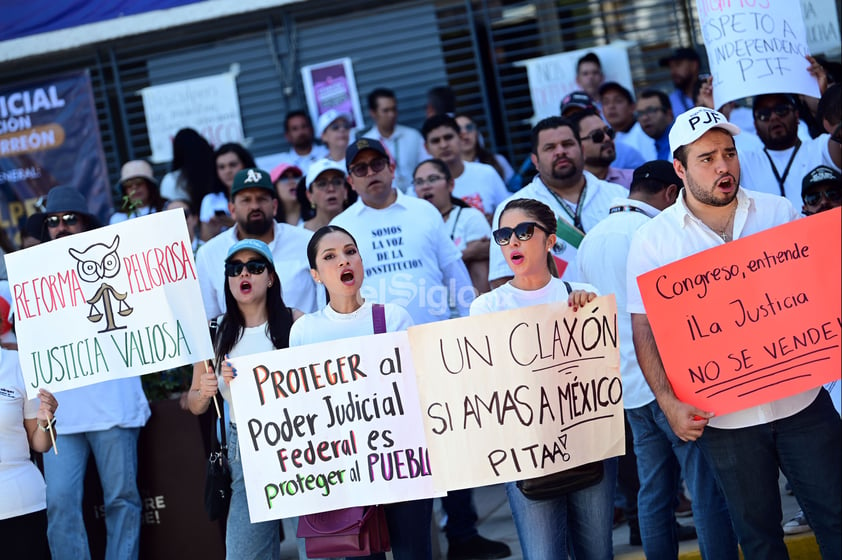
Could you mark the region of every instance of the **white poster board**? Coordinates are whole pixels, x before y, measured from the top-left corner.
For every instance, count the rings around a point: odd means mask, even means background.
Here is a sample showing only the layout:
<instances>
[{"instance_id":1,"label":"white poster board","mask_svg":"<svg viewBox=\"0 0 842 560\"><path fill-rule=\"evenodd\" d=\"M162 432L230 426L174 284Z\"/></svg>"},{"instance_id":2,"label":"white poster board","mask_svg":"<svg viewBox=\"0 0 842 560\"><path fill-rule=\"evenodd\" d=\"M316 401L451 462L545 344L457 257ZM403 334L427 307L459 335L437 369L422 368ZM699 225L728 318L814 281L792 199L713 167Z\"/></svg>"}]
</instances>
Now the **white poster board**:
<instances>
[{"instance_id":1,"label":"white poster board","mask_svg":"<svg viewBox=\"0 0 842 560\"><path fill-rule=\"evenodd\" d=\"M810 53L838 54L842 48L842 41L840 37L839 21L835 0L800 0Z\"/></svg>"},{"instance_id":2,"label":"white poster board","mask_svg":"<svg viewBox=\"0 0 842 560\"><path fill-rule=\"evenodd\" d=\"M418 377L418 386L436 489L451 490L532 478L624 453L625 444L617 326L616 304L613 295L600 297L575 313L566 301L412 327L408 330Z\"/></svg>"},{"instance_id":3,"label":"white poster board","mask_svg":"<svg viewBox=\"0 0 842 560\"><path fill-rule=\"evenodd\" d=\"M404 331L327 342L230 359L239 376L231 382L232 404L236 418L250 519L256 522L355 506L388 503L433 497L434 491L408 339Z\"/></svg>"},{"instance_id":4,"label":"white poster board","mask_svg":"<svg viewBox=\"0 0 842 560\"><path fill-rule=\"evenodd\" d=\"M20 359L28 397L35 397L40 387L56 392L110 380L157 372L206 359L212 356L211 343L186 224L182 210L172 210L132 219L118 224L64 237L6 255Z\"/></svg>"},{"instance_id":5,"label":"white poster board","mask_svg":"<svg viewBox=\"0 0 842 560\"><path fill-rule=\"evenodd\" d=\"M789 0L753 0L749 2L713 3L706 0L697 0L699 18L714 86L714 105L718 107L738 99L768 93L791 93L819 97L818 83L807 70L810 65L805 56L810 53L800 3Z\"/></svg>"},{"instance_id":6,"label":"white poster board","mask_svg":"<svg viewBox=\"0 0 842 560\"><path fill-rule=\"evenodd\" d=\"M364 123L354 74L351 59L347 57L311 65L303 66L301 72L309 114L315 127L319 117L326 112L331 109L352 115L351 130L361 128Z\"/></svg>"},{"instance_id":7,"label":"white poster board","mask_svg":"<svg viewBox=\"0 0 842 560\"><path fill-rule=\"evenodd\" d=\"M606 83L610 81L619 83L632 92L634 91L627 51L634 43L627 41L616 41L609 45L571 51L549 55L517 62L516 66L526 67L532 104L534 113L531 121L533 125L543 118L560 115L560 103L564 96L581 88L576 83L576 66L579 59L590 51L599 57Z\"/></svg>"},{"instance_id":8,"label":"white poster board","mask_svg":"<svg viewBox=\"0 0 842 560\"><path fill-rule=\"evenodd\" d=\"M172 139L181 128L193 128L213 146L217 147L226 142L244 143L244 137L236 81L236 66L231 72L210 76L148 87L141 90L150 146L152 150L151 161L156 164L172 160Z\"/></svg>"}]
</instances>

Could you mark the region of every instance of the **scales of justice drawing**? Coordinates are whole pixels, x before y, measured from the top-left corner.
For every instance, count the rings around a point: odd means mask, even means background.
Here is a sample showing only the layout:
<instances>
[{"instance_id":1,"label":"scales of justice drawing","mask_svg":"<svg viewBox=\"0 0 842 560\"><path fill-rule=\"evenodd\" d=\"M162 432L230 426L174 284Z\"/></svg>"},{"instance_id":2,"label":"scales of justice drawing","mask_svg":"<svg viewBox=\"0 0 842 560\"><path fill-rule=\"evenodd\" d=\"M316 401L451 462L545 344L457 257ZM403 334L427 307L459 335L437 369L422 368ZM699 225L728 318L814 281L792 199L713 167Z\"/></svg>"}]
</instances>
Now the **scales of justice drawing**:
<instances>
[{"instance_id":1,"label":"scales of justice drawing","mask_svg":"<svg viewBox=\"0 0 842 560\"><path fill-rule=\"evenodd\" d=\"M121 270L121 264L117 249L119 242L119 235L115 237L111 244L97 243L93 244L81 251L71 248L67 251L77 262L76 268L81 281L93 284L108 278L115 278ZM85 302L91 306L87 317L93 324L105 319L106 325L104 329L97 332L102 333L127 328L116 324L113 299L117 304L116 313L122 317L127 317L134 311L126 301L127 293L121 293L107 282L103 282L91 298Z\"/></svg>"}]
</instances>

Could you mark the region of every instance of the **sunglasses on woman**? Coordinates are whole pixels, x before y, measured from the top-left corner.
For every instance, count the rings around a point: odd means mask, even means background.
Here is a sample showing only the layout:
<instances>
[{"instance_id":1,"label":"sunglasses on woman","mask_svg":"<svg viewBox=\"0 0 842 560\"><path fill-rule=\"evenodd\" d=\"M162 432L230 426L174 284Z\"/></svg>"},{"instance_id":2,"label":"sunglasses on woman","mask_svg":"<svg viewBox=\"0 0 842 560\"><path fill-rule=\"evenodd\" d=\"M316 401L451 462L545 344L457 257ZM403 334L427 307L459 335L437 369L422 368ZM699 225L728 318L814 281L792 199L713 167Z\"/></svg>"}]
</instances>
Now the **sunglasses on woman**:
<instances>
[{"instance_id":1,"label":"sunglasses on woman","mask_svg":"<svg viewBox=\"0 0 842 560\"><path fill-rule=\"evenodd\" d=\"M520 241L528 241L534 234L535 227L549 236L551 232L536 222L524 222L517 225L513 228L509 227L504 227L494 231L492 235L496 243L500 246L504 246L509 244L513 232Z\"/></svg>"},{"instance_id":2,"label":"sunglasses on woman","mask_svg":"<svg viewBox=\"0 0 842 560\"><path fill-rule=\"evenodd\" d=\"M67 213L60 216L57 215L49 216L44 220L48 228L54 228L58 227L60 223L64 223L67 226L71 226L75 225L78 221L78 215L74 213Z\"/></svg>"},{"instance_id":3,"label":"sunglasses on woman","mask_svg":"<svg viewBox=\"0 0 842 560\"><path fill-rule=\"evenodd\" d=\"M236 277L240 275L244 268L252 275L260 275L267 269L267 262L260 260L252 260L245 263L237 261L229 262L225 264L225 272L228 277Z\"/></svg>"}]
</instances>

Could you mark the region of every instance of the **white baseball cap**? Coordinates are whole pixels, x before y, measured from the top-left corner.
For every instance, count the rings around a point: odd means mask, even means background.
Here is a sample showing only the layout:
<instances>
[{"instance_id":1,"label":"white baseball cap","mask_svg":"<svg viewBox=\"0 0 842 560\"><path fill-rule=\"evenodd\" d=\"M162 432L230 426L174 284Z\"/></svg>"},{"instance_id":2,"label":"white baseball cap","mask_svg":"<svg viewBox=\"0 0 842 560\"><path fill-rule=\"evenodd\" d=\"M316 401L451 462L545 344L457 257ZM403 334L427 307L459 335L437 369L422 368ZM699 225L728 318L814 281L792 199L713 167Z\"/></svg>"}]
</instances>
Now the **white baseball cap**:
<instances>
[{"instance_id":1,"label":"white baseball cap","mask_svg":"<svg viewBox=\"0 0 842 560\"><path fill-rule=\"evenodd\" d=\"M323 158L311 164L307 173L305 185L309 189L313 182L315 182L321 174L329 170L337 170L344 178L347 173L343 162L337 162L327 158Z\"/></svg>"},{"instance_id":2,"label":"white baseball cap","mask_svg":"<svg viewBox=\"0 0 842 560\"><path fill-rule=\"evenodd\" d=\"M680 147L693 143L708 131L714 128L721 128L733 136L740 133L740 128L729 122L722 113L706 107L695 107L679 115L675 120L669 134L669 144L671 154Z\"/></svg>"},{"instance_id":3,"label":"white baseball cap","mask_svg":"<svg viewBox=\"0 0 842 560\"><path fill-rule=\"evenodd\" d=\"M324 132L332 123L340 118L344 118L350 126L353 121L353 117L348 113L343 111L339 111L335 109L330 109L318 117L317 121L316 134L317 137L321 137Z\"/></svg>"}]
</instances>

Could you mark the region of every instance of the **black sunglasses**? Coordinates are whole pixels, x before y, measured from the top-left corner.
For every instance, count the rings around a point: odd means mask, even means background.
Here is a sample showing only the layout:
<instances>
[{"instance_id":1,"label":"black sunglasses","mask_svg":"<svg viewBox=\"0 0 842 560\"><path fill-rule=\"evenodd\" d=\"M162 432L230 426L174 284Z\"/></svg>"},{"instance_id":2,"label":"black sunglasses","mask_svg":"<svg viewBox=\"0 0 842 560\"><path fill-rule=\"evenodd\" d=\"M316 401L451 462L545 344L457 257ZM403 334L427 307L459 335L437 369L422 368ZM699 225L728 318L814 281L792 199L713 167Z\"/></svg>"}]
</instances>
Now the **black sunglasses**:
<instances>
[{"instance_id":1,"label":"black sunglasses","mask_svg":"<svg viewBox=\"0 0 842 560\"><path fill-rule=\"evenodd\" d=\"M60 216L55 215L49 216L44 220L48 228L54 228L58 227L61 222L68 226L73 226L78 222L79 216L74 213L67 213Z\"/></svg>"},{"instance_id":2,"label":"black sunglasses","mask_svg":"<svg viewBox=\"0 0 842 560\"><path fill-rule=\"evenodd\" d=\"M225 263L225 272L228 277L235 277L240 275L244 268L252 275L260 275L267 269L267 263L262 260L252 260L245 263L237 261L229 262Z\"/></svg>"},{"instance_id":3,"label":"black sunglasses","mask_svg":"<svg viewBox=\"0 0 842 560\"><path fill-rule=\"evenodd\" d=\"M780 117L784 117L790 114L794 108L792 105L786 104L782 104L769 108L758 109L753 112L756 119L762 122L766 122L770 119L773 112Z\"/></svg>"},{"instance_id":4,"label":"black sunglasses","mask_svg":"<svg viewBox=\"0 0 842 560\"><path fill-rule=\"evenodd\" d=\"M581 140L590 140L597 144L601 143L605 140L606 136L611 139L615 139L616 133L614 129L610 127L606 127L602 129L598 129L592 132L588 135L581 138Z\"/></svg>"},{"instance_id":5,"label":"black sunglasses","mask_svg":"<svg viewBox=\"0 0 842 560\"><path fill-rule=\"evenodd\" d=\"M502 247L509 244L513 232L520 241L527 241L533 236L535 227L539 229L549 236L551 232L539 224L534 222L524 222L517 225L513 228L509 227L500 228L494 231L492 235L496 243Z\"/></svg>"},{"instance_id":6,"label":"black sunglasses","mask_svg":"<svg viewBox=\"0 0 842 560\"><path fill-rule=\"evenodd\" d=\"M832 203L838 203L842 198L842 188L836 188L832 188L825 191L809 193L803 196L803 202L809 206L815 206L821 202L822 196Z\"/></svg>"},{"instance_id":7,"label":"black sunglasses","mask_svg":"<svg viewBox=\"0 0 842 560\"><path fill-rule=\"evenodd\" d=\"M385 158L377 158L368 163L360 163L350 168L350 172L355 176L360 177L368 176L369 168L375 173L382 171L386 166L389 161Z\"/></svg>"}]
</instances>

